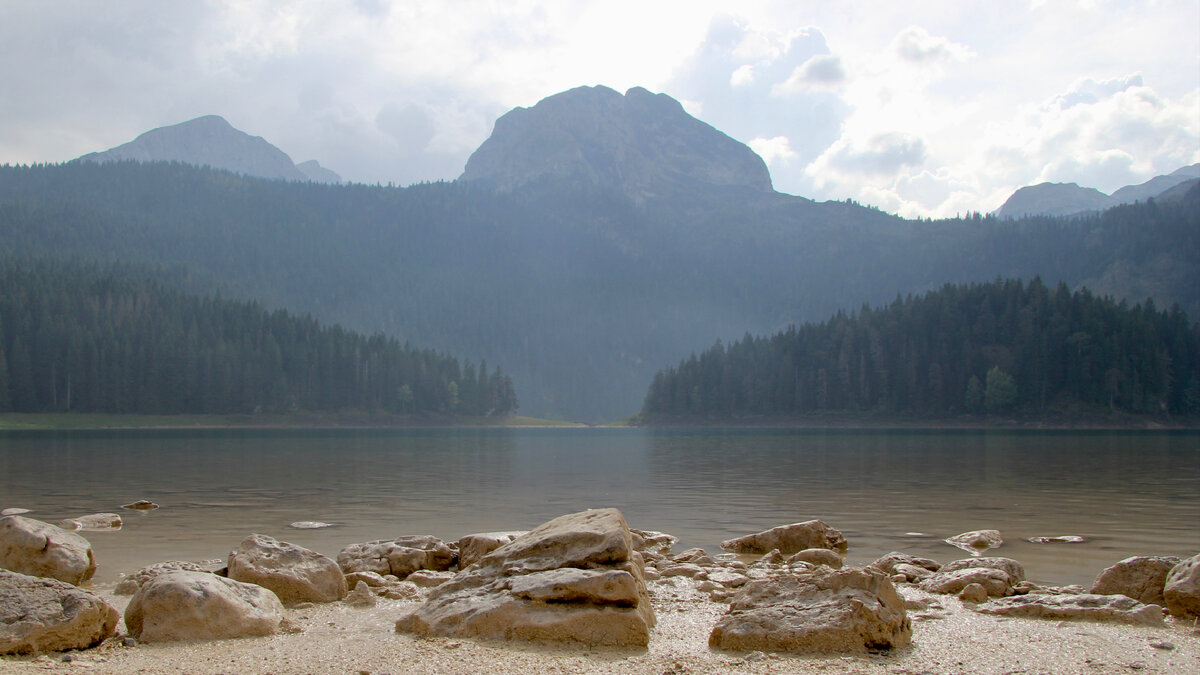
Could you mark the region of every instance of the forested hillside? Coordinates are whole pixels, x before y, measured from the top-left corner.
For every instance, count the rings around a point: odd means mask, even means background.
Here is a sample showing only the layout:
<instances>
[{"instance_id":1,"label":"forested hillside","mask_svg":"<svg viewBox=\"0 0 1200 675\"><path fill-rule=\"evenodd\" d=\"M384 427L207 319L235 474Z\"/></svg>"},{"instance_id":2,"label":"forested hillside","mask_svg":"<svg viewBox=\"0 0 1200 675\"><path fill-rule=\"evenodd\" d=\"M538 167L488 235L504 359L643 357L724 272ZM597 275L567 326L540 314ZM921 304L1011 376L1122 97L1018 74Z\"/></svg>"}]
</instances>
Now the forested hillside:
<instances>
[{"instance_id":1,"label":"forested hillside","mask_svg":"<svg viewBox=\"0 0 1200 675\"><path fill-rule=\"evenodd\" d=\"M1200 416L1200 328L1179 309L1159 310L1152 301L1132 306L1061 285L1052 291L1036 279L1027 284L1017 280L960 286L950 284L935 292L895 300L890 306L874 309L865 306L857 313L839 313L827 321L794 326L769 337L746 337L727 346L719 344L655 375L642 411L648 417L697 416L721 419L759 415L787 416L833 412L917 413L934 417L966 413L1041 413L1086 405L1128 412Z\"/></svg>"},{"instance_id":2,"label":"forested hillside","mask_svg":"<svg viewBox=\"0 0 1200 675\"><path fill-rule=\"evenodd\" d=\"M848 202L817 203L790 195L734 188L692 190L680 187L636 199L601 186L545 179L502 193L468 181L410 186L320 185L261 180L180 164L119 162L0 168L0 249L10 254L133 262L183 268L190 292L259 301L266 308L311 314L319 320L501 366L510 375L527 414L590 421L616 420L637 411L655 371L685 355L747 333L768 334L795 323L821 320L840 309L887 302L898 293L923 292L951 283L1040 276L1050 285L1084 286L1138 302L1152 296L1161 307L1178 302L1191 315L1200 315L1200 189L1178 203L1126 205L1089 218L1000 220L978 216L942 221L906 220Z\"/></svg>"},{"instance_id":3,"label":"forested hillside","mask_svg":"<svg viewBox=\"0 0 1200 675\"><path fill-rule=\"evenodd\" d=\"M187 295L175 287L176 276L123 265L88 264L76 261L22 262L0 260L0 412L223 413L347 411L481 415L510 413L518 407L511 381L504 374L427 349L418 349L383 336L368 337L280 310L269 312L257 304Z\"/></svg>"}]
</instances>

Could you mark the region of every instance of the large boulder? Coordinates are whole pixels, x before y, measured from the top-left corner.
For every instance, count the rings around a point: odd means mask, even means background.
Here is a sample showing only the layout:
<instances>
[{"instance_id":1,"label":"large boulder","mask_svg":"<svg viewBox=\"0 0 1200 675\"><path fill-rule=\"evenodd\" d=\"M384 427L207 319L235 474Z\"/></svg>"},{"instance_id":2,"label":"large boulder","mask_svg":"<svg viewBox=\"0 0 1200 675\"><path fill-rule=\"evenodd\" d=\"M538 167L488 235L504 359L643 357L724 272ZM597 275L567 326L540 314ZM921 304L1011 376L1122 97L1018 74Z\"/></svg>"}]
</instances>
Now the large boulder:
<instances>
[{"instance_id":1,"label":"large boulder","mask_svg":"<svg viewBox=\"0 0 1200 675\"><path fill-rule=\"evenodd\" d=\"M729 611L716 625L710 634L709 647L722 650L800 653L837 653L898 648L909 644L912 634L911 622L906 614L905 601L899 595L885 573L873 568L848 568L836 570L821 565L805 574L784 575L748 582L732 600Z\"/></svg>"},{"instance_id":2,"label":"large boulder","mask_svg":"<svg viewBox=\"0 0 1200 675\"><path fill-rule=\"evenodd\" d=\"M457 559L456 551L438 538L426 535L400 537L393 540L381 540L351 545L341 550L336 560L344 573L368 571L383 575L392 574L402 580L418 569L444 571L453 566Z\"/></svg>"},{"instance_id":3,"label":"large boulder","mask_svg":"<svg viewBox=\"0 0 1200 675\"><path fill-rule=\"evenodd\" d=\"M0 568L28 575L57 579L77 586L91 578L95 573L96 565L91 545L87 540L76 534L37 520L20 516L7 516L0 519Z\"/></svg>"},{"instance_id":4,"label":"large boulder","mask_svg":"<svg viewBox=\"0 0 1200 675\"><path fill-rule=\"evenodd\" d=\"M487 639L512 639L546 643L575 643L629 647L646 647L655 618L645 586L643 560L632 547L632 538L624 518L617 509L600 509L562 516L548 522L488 554L449 582L432 590L423 606L398 621L395 630L424 636L433 635Z\"/></svg>"},{"instance_id":5,"label":"large boulder","mask_svg":"<svg viewBox=\"0 0 1200 675\"><path fill-rule=\"evenodd\" d=\"M308 549L259 534L253 534L242 542L238 549L231 552L228 561L228 578L258 585L273 591L284 604L304 602L335 602L345 597L348 591L346 579L338 564L330 558Z\"/></svg>"},{"instance_id":6,"label":"large boulder","mask_svg":"<svg viewBox=\"0 0 1200 675\"><path fill-rule=\"evenodd\" d=\"M1174 616L1183 618L1200 617L1200 554L1179 562L1168 574L1165 581L1163 594L1167 608Z\"/></svg>"},{"instance_id":7,"label":"large boulder","mask_svg":"<svg viewBox=\"0 0 1200 675\"><path fill-rule=\"evenodd\" d=\"M1161 625L1163 621L1163 609L1156 605L1146 605L1124 595L1072 594L1030 594L996 599L976 607L976 611L986 614L1004 616L1049 619L1053 620L1078 619L1097 621L1108 621L1141 625Z\"/></svg>"},{"instance_id":8,"label":"large boulder","mask_svg":"<svg viewBox=\"0 0 1200 675\"><path fill-rule=\"evenodd\" d=\"M460 569L464 569L498 548L512 541L526 532L524 531L506 531L504 532L496 532L478 533L464 536L457 541L458 555L458 565Z\"/></svg>"},{"instance_id":9,"label":"large boulder","mask_svg":"<svg viewBox=\"0 0 1200 675\"><path fill-rule=\"evenodd\" d=\"M0 570L0 654L15 654L89 648L114 635L120 616L117 610L93 594L61 581Z\"/></svg>"},{"instance_id":10,"label":"large boulder","mask_svg":"<svg viewBox=\"0 0 1200 675\"><path fill-rule=\"evenodd\" d=\"M113 591L115 595L132 595L148 581L162 574L178 571L211 572L200 564L186 561L164 561L147 566L130 575L123 575L118 582Z\"/></svg>"},{"instance_id":11,"label":"large boulder","mask_svg":"<svg viewBox=\"0 0 1200 675\"><path fill-rule=\"evenodd\" d=\"M723 550L739 553L764 554L776 549L786 556L806 549L821 548L836 550L846 550L847 543L842 533L818 519L794 524L780 526L758 533L725 541L720 544Z\"/></svg>"},{"instance_id":12,"label":"large boulder","mask_svg":"<svg viewBox=\"0 0 1200 675\"><path fill-rule=\"evenodd\" d=\"M1102 595L1121 594L1143 603L1166 607L1163 591L1167 575L1180 561L1178 557L1134 556L1125 559L1103 570L1096 578L1089 593Z\"/></svg>"},{"instance_id":13,"label":"large boulder","mask_svg":"<svg viewBox=\"0 0 1200 675\"><path fill-rule=\"evenodd\" d=\"M131 635L145 642L207 640L270 635L276 633L284 616L282 603L274 593L262 587L203 572L178 571L159 575L142 586L129 602L124 615L126 625Z\"/></svg>"}]
</instances>

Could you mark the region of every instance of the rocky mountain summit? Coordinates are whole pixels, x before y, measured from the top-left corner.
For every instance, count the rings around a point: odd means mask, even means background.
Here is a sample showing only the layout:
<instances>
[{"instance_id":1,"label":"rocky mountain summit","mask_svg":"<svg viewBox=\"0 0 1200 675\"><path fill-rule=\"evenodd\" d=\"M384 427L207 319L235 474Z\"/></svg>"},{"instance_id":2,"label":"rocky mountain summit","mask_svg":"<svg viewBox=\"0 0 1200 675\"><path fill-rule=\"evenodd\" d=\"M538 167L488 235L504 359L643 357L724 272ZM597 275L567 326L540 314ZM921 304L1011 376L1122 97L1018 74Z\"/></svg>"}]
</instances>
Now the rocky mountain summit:
<instances>
[{"instance_id":1,"label":"rocky mountain summit","mask_svg":"<svg viewBox=\"0 0 1200 675\"><path fill-rule=\"evenodd\" d=\"M235 128L219 115L207 115L175 125L161 127L145 132L132 141L105 151L82 155L78 160L102 163L129 160L141 162L172 161L227 170L250 176L280 180L338 183L341 177L312 160L296 165L287 154L261 137L249 135Z\"/></svg>"},{"instance_id":2,"label":"rocky mountain summit","mask_svg":"<svg viewBox=\"0 0 1200 675\"><path fill-rule=\"evenodd\" d=\"M1200 177L1200 163L1178 169L1170 174L1157 176L1141 184L1122 187L1109 195L1090 187L1082 187L1075 183L1043 183L1018 189L995 213L1000 218L1017 218L1028 215L1064 216L1099 211L1119 205L1148 199L1165 197L1181 184L1193 182Z\"/></svg>"},{"instance_id":3,"label":"rocky mountain summit","mask_svg":"<svg viewBox=\"0 0 1200 675\"><path fill-rule=\"evenodd\" d=\"M610 187L640 200L682 188L737 188L760 192L773 191L767 165L750 148L686 113L678 101L664 94L654 94L642 88L632 88L623 95L604 86L576 88L547 98L530 108L518 107L499 118L490 137L471 155L459 180L486 183L505 191L545 180L571 181Z\"/></svg>"}]
</instances>

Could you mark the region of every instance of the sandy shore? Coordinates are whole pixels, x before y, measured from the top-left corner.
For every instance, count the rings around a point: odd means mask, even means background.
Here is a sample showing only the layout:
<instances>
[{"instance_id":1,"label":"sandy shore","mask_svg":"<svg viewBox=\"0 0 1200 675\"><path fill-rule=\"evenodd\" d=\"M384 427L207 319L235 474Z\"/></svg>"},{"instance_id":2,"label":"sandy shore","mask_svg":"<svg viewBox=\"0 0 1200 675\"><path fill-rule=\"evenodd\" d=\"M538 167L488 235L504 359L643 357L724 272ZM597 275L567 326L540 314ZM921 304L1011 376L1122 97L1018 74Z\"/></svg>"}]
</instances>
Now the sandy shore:
<instances>
[{"instance_id":1,"label":"sandy shore","mask_svg":"<svg viewBox=\"0 0 1200 675\"><path fill-rule=\"evenodd\" d=\"M658 621L648 649L634 650L541 647L440 638L425 639L394 633L395 618L418 606L416 602L381 599L374 609L354 609L339 603L286 610L288 618L303 628L303 632L217 642L125 645L118 638L90 651L0 658L0 672L187 673L191 674L268 673L279 675L310 673L381 674L401 675L410 673L467 674L565 673L683 675L739 673L985 674L1084 673L1200 673L1200 626L1171 620L1159 628L1103 623L1000 618L974 613L953 596L931 595L911 587L900 587L905 598L923 608L910 610L914 629L912 647L890 654L804 657L714 652L707 648L708 633L728 606L712 601L684 577L675 577L649 583ZM122 612L129 598L113 595L111 587L98 587L96 591Z\"/></svg>"}]
</instances>

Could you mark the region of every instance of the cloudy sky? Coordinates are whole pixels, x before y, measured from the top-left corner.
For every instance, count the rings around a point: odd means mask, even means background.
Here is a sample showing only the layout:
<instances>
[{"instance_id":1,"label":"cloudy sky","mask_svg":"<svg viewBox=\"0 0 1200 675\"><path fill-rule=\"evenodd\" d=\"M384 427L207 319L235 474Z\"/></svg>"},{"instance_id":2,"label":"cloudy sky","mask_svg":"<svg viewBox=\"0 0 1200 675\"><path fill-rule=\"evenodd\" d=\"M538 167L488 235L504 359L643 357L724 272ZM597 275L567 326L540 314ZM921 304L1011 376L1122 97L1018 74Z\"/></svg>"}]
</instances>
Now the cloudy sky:
<instances>
[{"instance_id":1,"label":"cloudy sky","mask_svg":"<svg viewBox=\"0 0 1200 675\"><path fill-rule=\"evenodd\" d=\"M299 161L315 158L350 181L400 184L454 178L503 112L576 86L602 84L621 90L638 85L678 98L692 114L757 150L770 166L776 189L817 199L853 199L908 216L943 216L995 209L1019 186L1046 181L1077 182L1106 192L1200 161L1200 4L1194 0L1034 0L990 1L722 0L302 0L298 1L4 0L0 7L0 163L59 162L124 143L148 129L219 113L240 130L266 138Z\"/></svg>"}]
</instances>

